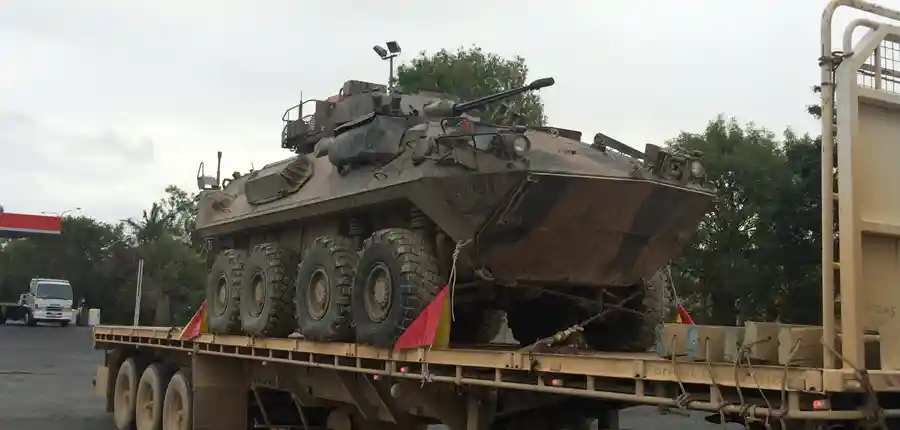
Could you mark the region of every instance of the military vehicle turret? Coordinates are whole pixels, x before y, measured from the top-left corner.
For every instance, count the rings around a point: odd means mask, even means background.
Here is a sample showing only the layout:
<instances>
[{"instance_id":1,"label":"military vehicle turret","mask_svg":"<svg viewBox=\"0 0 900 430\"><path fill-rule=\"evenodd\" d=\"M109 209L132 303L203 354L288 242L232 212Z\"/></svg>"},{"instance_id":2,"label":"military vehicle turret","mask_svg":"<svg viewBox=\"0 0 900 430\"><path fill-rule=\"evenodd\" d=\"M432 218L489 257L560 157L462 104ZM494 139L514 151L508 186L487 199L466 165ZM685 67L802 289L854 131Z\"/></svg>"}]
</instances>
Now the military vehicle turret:
<instances>
[{"instance_id":1,"label":"military vehicle turret","mask_svg":"<svg viewBox=\"0 0 900 430\"><path fill-rule=\"evenodd\" d=\"M514 111L496 125L480 121L474 111L516 95L554 85L554 78L542 78L524 86L463 103L432 93L403 94L378 84L348 80L338 95L326 100L309 100L285 112L282 145L294 153L290 157L224 180L198 172L201 195L196 230L205 240L210 270L208 282L208 325L213 332L282 337L296 331L309 340L350 341L389 347L446 284L452 284L454 319L450 342L471 344L490 341L501 327L503 314L516 340L527 344L609 310L585 326L581 336L589 346L611 350L648 348L660 313L655 301L661 294L649 280L687 245L704 213L712 207L713 191L705 185L703 162L694 154L677 154L649 143L643 153L599 133L590 146L581 142L581 132L559 128L524 126Z\"/></svg>"}]
</instances>

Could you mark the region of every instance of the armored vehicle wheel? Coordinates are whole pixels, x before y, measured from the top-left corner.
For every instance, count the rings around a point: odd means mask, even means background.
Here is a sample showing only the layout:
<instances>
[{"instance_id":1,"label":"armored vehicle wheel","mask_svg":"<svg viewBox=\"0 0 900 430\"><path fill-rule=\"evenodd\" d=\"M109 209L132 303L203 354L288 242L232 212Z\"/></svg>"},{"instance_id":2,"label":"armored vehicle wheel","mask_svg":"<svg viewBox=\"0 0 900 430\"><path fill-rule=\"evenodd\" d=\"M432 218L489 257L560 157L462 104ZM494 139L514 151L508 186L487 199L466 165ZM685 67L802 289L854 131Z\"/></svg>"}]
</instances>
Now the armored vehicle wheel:
<instances>
[{"instance_id":1,"label":"armored vehicle wheel","mask_svg":"<svg viewBox=\"0 0 900 430\"><path fill-rule=\"evenodd\" d=\"M294 329L294 290L291 280L293 273L289 251L281 249L276 243L264 243L254 247L246 261L241 279L240 309L242 328L246 334L271 337L287 337Z\"/></svg>"},{"instance_id":2,"label":"armored vehicle wheel","mask_svg":"<svg viewBox=\"0 0 900 430\"><path fill-rule=\"evenodd\" d=\"M295 285L295 313L298 329L306 339L317 341L352 341L353 335L351 309L351 293L354 272L358 258L353 246L347 239L340 237L319 237L308 249L299 265Z\"/></svg>"},{"instance_id":3,"label":"armored vehicle wheel","mask_svg":"<svg viewBox=\"0 0 900 430\"><path fill-rule=\"evenodd\" d=\"M384 347L390 347L441 290L442 286L436 259L428 252L423 238L411 230L392 228L377 231L365 241L355 274L351 295L351 310L358 342Z\"/></svg>"},{"instance_id":4,"label":"armored vehicle wheel","mask_svg":"<svg viewBox=\"0 0 900 430\"><path fill-rule=\"evenodd\" d=\"M582 337L587 346L593 349L608 351L645 351L654 345L654 331L657 325L662 322L661 302L662 296L659 288L651 283L643 283L631 288L621 287L609 291L621 300L636 295L621 306L632 311L618 310L611 310L600 319L584 327ZM597 313L576 307L569 298L548 294L536 299L517 301L507 313L508 325L517 341L527 345L585 320Z\"/></svg>"},{"instance_id":5,"label":"armored vehicle wheel","mask_svg":"<svg viewBox=\"0 0 900 430\"><path fill-rule=\"evenodd\" d=\"M455 320L453 322L451 327L450 338L451 343L468 344L482 344L489 343L497 337L503 325L505 315L503 311L479 308L473 306L473 308L457 307L454 311Z\"/></svg>"},{"instance_id":6,"label":"armored vehicle wheel","mask_svg":"<svg viewBox=\"0 0 900 430\"><path fill-rule=\"evenodd\" d=\"M240 285L246 254L244 250L231 249L220 252L211 268L207 281L207 289L206 300L209 305L209 310L206 314L208 327L212 333L221 334L238 334L241 329L240 296L241 292Z\"/></svg>"}]
</instances>

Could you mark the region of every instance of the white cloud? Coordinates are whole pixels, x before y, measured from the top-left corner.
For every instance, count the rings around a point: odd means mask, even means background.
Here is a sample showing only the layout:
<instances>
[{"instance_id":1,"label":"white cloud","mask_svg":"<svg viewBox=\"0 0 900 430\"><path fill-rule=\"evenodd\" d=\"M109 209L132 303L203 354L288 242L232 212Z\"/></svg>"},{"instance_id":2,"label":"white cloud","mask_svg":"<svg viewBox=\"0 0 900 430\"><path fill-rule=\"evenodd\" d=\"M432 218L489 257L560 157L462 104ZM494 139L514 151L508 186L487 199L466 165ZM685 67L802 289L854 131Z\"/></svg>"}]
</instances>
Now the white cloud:
<instances>
[{"instance_id":1,"label":"white cloud","mask_svg":"<svg viewBox=\"0 0 900 430\"><path fill-rule=\"evenodd\" d=\"M301 89L306 96L329 96L347 79L385 81L387 68L371 51L371 45L397 39L405 50L401 60L413 57L416 53L476 44L503 55L524 55L534 77L553 76L558 84L541 91L551 123L582 130L587 137L599 130L637 147L664 140L683 130L699 130L720 111L779 131L789 125L801 131L816 132L816 123L804 113L804 105L815 101L809 87L818 82L818 27L824 0L694 1L635 0L627 2L589 1L550 2L498 0L448 3L398 0L373 3L355 0L246 2L236 0L43 2L6 0L0 20L0 145L1 201L8 211L35 212L84 207L84 212L110 221L138 214L171 182L192 190L198 162L213 163L216 149L225 151L223 171L243 170L285 157L279 143L282 111L298 101ZM899 0L883 0L886 6L900 7Z\"/></svg>"}]
</instances>

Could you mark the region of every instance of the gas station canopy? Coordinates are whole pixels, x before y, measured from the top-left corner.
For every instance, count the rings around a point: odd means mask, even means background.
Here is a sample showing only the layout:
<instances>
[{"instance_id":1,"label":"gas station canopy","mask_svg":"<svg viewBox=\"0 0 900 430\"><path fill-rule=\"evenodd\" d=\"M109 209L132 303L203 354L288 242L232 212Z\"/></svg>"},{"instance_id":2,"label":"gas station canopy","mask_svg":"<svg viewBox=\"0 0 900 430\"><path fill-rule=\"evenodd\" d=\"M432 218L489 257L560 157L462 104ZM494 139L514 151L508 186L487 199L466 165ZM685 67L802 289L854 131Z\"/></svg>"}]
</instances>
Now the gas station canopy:
<instances>
[{"instance_id":1,"label":"gas station canopy","mask_svg":"<svg viewBox=\"0 0 900 430\"><path fill-rule=\"evenodd\" d=\"M51 235L59 235L61 232L61 218L57 216L35 215L23 214L4 212L0 212L0 238L19 238L32 236Z\"/></svg>"}]
</instances>

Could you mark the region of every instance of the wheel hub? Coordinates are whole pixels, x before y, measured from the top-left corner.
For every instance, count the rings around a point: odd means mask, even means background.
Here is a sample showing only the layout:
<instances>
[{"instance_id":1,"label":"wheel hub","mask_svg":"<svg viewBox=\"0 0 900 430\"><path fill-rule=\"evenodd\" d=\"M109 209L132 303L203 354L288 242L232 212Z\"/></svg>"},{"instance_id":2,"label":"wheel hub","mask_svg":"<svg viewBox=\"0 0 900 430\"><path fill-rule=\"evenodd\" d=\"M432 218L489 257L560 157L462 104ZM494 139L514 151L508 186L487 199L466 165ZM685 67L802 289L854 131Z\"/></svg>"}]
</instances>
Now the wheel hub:
<instances>
[{"instance_id":1,"label":"wheel hub","mask_svg":"<svg viewBox=\"0 0 900 430\"><path fill-rule=\"evenodd\" d=\"M183 399L180 393L173 393L169 406L170 408L166 417L166 428L181 428L184 421L184 410Z\"/></svg>"},{"instance_id":2,"label":"wheel hub","mask_svg":"<svg viewBox=\"0 0 900 430\"><path fill-rule=\"evenodd\" d=\"M256 272L253 276L251 286L252 284L253 300L256 308L250 313L254 316L258 316L261 314L266 301L266 284L264 275L260 272Z\"/></svg>"},{"instance_id":3,"label":"wheel hub","mask_svg":"<svg viewBox=\"0 0 900 430\"><path fill-rule=\"evenodd\" d=\"M317 320L323 318L329 307L330 299L330 280L326 271L318 266L310 277L307 292L307 306L311 317Z\"/></svg>"},{"instance_id":4,"label":"wheel hub","mask_svg":"<svg viewBox=\"0 0 900 430\"><path fill-rule=\"evenodd\" d=\"M392 300L392 284L390 272L387 266L382 263L377 263L370 272L367 278L365 307L370 318L373 322L380 322L385 320L391 308Z\"/></svg>"},{"instance_id":5,"label":"wheel hub","mask_svg":"<svg viewBox=\"0 0 900 430\"><path fill-rule=\"evenodd\" d=\"M227 279L224 275L220 276L217 282L217 294L215 304L215 308L216 314L220 316L224 314L226 309L229 296L228 284Z\"/></svg>"}]
</instances>

